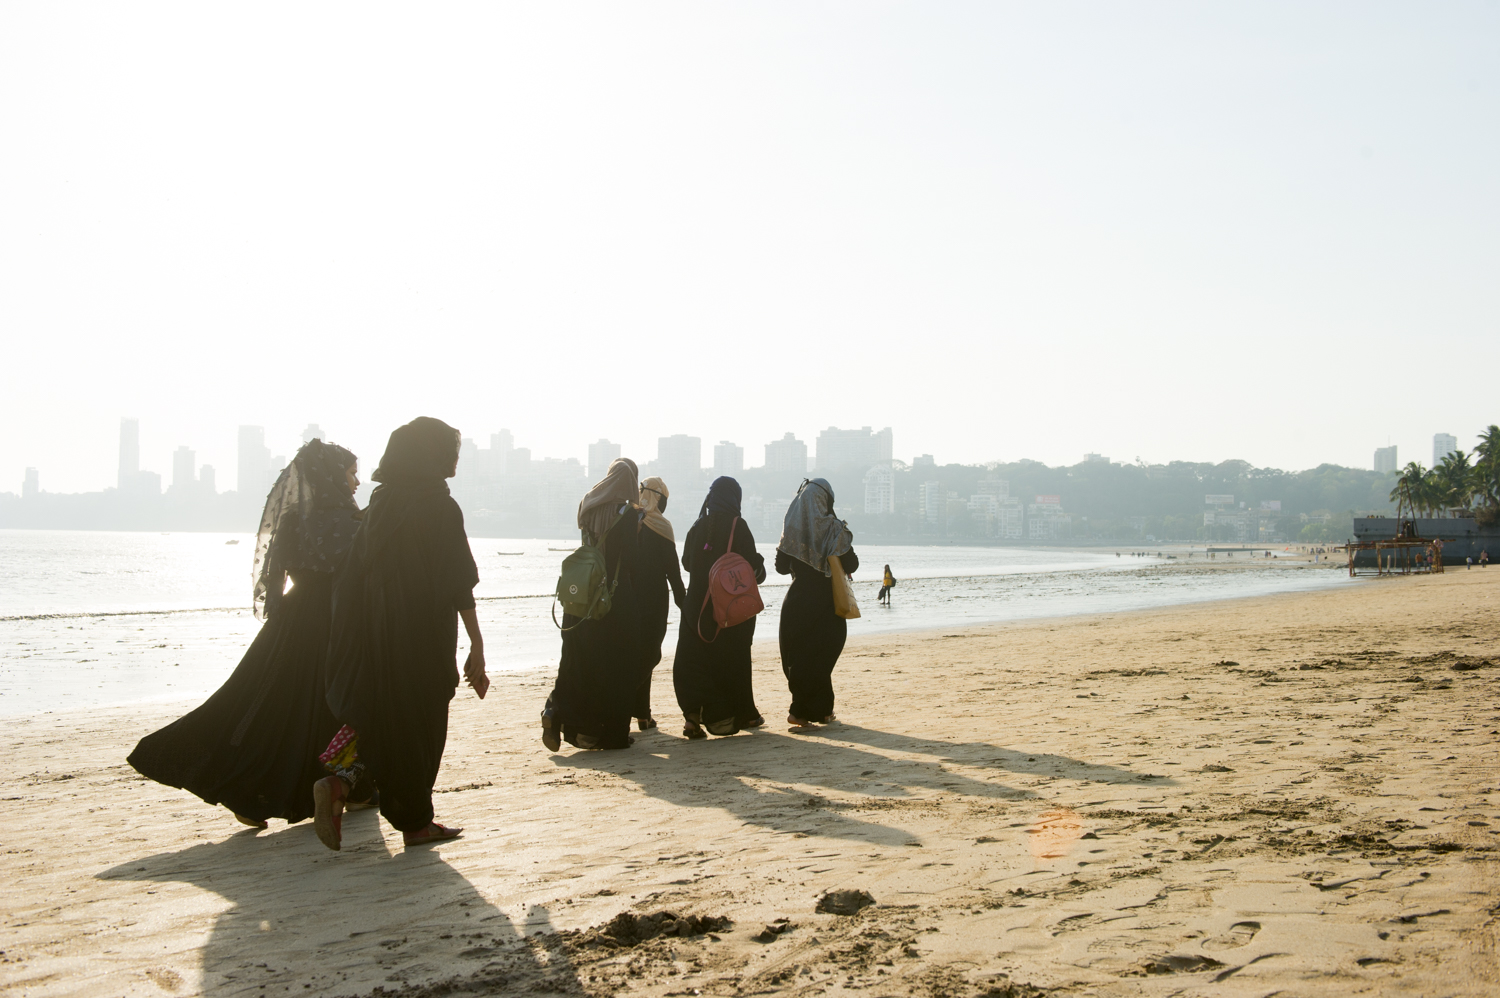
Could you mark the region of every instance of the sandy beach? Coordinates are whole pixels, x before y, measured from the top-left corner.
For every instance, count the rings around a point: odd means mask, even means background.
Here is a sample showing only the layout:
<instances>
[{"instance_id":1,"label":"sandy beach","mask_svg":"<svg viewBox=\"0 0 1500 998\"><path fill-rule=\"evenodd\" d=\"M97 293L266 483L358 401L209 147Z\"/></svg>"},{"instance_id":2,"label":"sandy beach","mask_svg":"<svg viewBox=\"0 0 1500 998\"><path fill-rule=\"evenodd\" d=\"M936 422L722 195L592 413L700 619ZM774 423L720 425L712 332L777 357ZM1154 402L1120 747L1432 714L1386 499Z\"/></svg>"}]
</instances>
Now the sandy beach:
<instances>
[{"instance_id":1,"label":"sandy beach","mask_svg":"<svg viewBox=\"0 0 1500 998\"><path fill-rule=\"evenodd\" d=\"M183 711L159 704L9 718L4 729L0 987L15 995L560 994L1185 995L1492 995L1500 991L1495 949L1500 825L1500 742L1500 572L1450 570L1447 575L1361 582L1336 589L1129 613L861 639L850 644L836 674L841 722L812 734L789 733L775 641L756 647L758 700L771 725L730 739L690 743L676 735L668 661L658 670L654 701L665 729L640 736L629 752L547 754L535 726L550 675L500 674L486 702L463 689L454 704L438 803L439 820L466 826L462 840L408 852L372 811L346 817L344 852L325 851L308 823L255 832L186 794L143 781L123 761L137 739Z\"/></svg>"}]
</instances>

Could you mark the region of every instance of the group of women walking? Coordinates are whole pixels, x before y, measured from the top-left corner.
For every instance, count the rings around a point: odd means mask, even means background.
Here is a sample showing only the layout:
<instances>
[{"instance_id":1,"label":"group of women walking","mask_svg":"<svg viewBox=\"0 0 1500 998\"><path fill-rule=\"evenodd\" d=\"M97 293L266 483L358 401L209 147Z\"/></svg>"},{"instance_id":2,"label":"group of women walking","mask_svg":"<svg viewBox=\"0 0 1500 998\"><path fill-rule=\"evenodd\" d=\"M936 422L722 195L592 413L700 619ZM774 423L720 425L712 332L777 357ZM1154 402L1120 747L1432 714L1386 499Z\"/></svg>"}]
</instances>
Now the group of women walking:
<instances>
[{"instance_id":1,"label":"group of women walking","mask_svg":"<svg viewBox=\"0 0 1500 998\"><path fill-rule=\"evenodd\" d=\"M338 850L345 807L376 806L411 846L453 838L462 830L435 823L431 796L446 740L448 706L458 683L456 663L457 619L462 618L471 642L464 673L478 691L487 688L483 647L472 592L478 578L459 510L444 481L456 472L459 432L437 419L422 417L395 430L373 478L378 484L365 511L356 505L357 458L345 449L315 439L299 450L268 495L256 542L254 599L266 622L228 681L198 709L142 739L127 760L144 776L225 806L244 824L264 828L271 817L296 822L312 816L323 844Z\"/></svg>"},{"instance_id":2,"label":"group of women walking","mask_svg":"<svg viewBox=\"0 0 1500 998\"><path fill-rule=\"evenodd\" d=\"M578 523L584 543L601 546L611 606L600 618L563 613L561 657L556 681L542 712L542 743L556 752L564 742L582 749L628 748L631 718L643 732L658 726L650 705L651 682L668 628L669 596L681 612L673 665L673 686L687 739L729 735L766 724L754 695L751 652L757 617L722 626L713 611L710 590L715 567L728 553L740 556L758 586L766 581L766 567L751 528L741 516L741 487L732 477L716 478L683 541L680 563L688 578L683 584L673 526L664 516L670 493L660 477L639 482L636 463L621 457L579 505ZM776 572L793 577L782 607L779 633L783 669L793 698L787 720L796 728L834 721L832 673L846 640L847 624L834 607L835 566L850 576L859 567L848 526L833 514L834 491L825 479L805 481L788 509L775 560Z\"/></svg>"},{"instance_id":3,"label":"group of women walking","mask_svg":"<svg viewBox=\"0 0 1500 998\"><path fill-rule=\"evenodd\" d=\"M461 619L471 643L463 674L482 698L489 685L473 590L479 579L459 508L445 482L456 473L460 433L441 421L423 416L393 431L373 478L378 484L365 511L357 506L358 460L349 450L316 439L305 445L282 472L267 498L256 541L253 600L265 624L230 677L202 706L141 740L127 760L144 776L228 808L241 823L263 829L272 817L294 823L312 817L321 842L339 850L345 809L376 806L410 846L455 838L462 830L435 822L432 795L446 741L449 704L458 685L457 624ZM559 669L541 717L546 748L621 749L630 746L632 717L642 731L657 727L649 696L668 626L670 599L681 611L672 680L687 739L725 736L766 724L753 690L751 656L756 620L717 615L715 578L725 554L738 555L737 570L763 584L767 566L741 513L741 486L728 476L716 479L683 541L680 565L673 525L665 516L670 492L660 477L639 481L635 462L618 458L579 504L577 521L585 544L600 550L608 611L563 615ZM797 728L834 721L832 673L846 639L846 621L835 610L835 586L858 568L851 532L833 513L833 490L823 478L804 482L787 512L773 567L793 579L782 606L779 645L792 700L787 721Z\"/></svg>"}]
</instances>

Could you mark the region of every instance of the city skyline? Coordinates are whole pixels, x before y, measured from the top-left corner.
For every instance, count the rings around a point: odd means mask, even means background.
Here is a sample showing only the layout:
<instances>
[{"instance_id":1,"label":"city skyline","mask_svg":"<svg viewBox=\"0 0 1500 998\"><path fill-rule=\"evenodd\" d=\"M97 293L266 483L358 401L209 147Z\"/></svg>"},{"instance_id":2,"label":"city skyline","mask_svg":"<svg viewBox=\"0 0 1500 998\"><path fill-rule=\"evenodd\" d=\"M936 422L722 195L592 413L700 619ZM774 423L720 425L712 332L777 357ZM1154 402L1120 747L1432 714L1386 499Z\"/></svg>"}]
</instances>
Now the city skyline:
<instances>
[{"instance_id":1,"label":"city skyline","mask_svg":"<svg viewBox=\"0 0 1500 998\"><path fill-rule=\"evenodd\" d=\"M649 463L667 480L690 469L727 474L772 466L794 474L799 460L807 475L815 475L834 470L861 470L893 459L915 469L927 464L962 464L976 466L1000 462L1000 458L977 462L936 460L931 453L914 454L907 460L893 453L893 429L827 427L812 436L812 444L792 431L758 446L763 456L759 463L745 459L758 448L723 439L704 448L703 437L680 433L657 437L651 452L629 453L622 444L605 437L581 445L581 455L535 455L535 460L577 462L592 483L612 459L623 455L636 461L644 478ZM261 482L257 494L267 489L298 447L316 436L348 447L345 442L323 431L319 423L307 423L281 454L265 443L265 427L254 424L236 427L237 449L227 466L237 470L232 481L219 471L219 466L199 459L196 447L181 443L167 451L164 473L147 466L140 456L140 419L121 416L118 426L115 482L93 488L71 489L47 488L45 465L25 465L14 490L0 485L0 494L79 493L115 490L140 494L183 494L193 490L211 493L240 492L239 483L247 474ZM468 478L489 473L482 464L499 448L524 454L527 461L533 460L533 448L515 446L516 433L503 427L478 439L459 428L464 437L459 476ZM1471 454L1473 445L1464 446L1464 437L1440 431L1427 439L1433 466L1455 448ZM1375 448L1373 461L1344 466L1390 472L1400 469L1397 444ZM374 485L369 479L378 461L351 447L359 458L363 495ZM1088 451L1072 462L1057 462L1064 467L1080 462L1111 460L1097 453ZM818 442L829 455L860 455L847 461L819 454ZM678 448L661 464L663 447ZM728 455L734 464L720 463ZM696 453L696 465L687 456Z\"/></svg>"}]
</instances>

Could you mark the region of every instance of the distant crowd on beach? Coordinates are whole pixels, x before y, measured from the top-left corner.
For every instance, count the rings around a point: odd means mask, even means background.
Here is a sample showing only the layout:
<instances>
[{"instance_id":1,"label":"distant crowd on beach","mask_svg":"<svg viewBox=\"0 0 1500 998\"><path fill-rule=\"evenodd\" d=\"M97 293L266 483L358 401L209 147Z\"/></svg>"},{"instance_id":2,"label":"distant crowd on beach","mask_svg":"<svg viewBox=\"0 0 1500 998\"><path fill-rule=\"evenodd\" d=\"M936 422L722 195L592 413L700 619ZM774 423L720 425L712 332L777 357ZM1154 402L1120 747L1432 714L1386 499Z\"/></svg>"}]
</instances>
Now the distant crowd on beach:
<instances>
[{"instance_id":1,"label":"distant crowd on beach","mask_svg":"<svg viewBox=\"0 0 1500 998\"><path fill-rule=\"evenodd\" d=\"M266 499L254 548L253 605L264 624L229 679L202 706L141 740L127 760L144 776L227 808L240 823L258 828L312 818L319 838L330 850L341 848L342 816L350 808L377 807L410 847L455 838L463 829L436 822L432 794L446 743L449 705L461 680L456 654L460 621L470 642L461 675L483 699L490 685L473 590L479 580L460 509L447 488L459 460L459 432L439 419L421 417L394 430L372 478L378 483L365 510L357 505L358 461L352 451L315 439L302 447L281 473ZM583 750L626 749L632 744L631 722L642 732L657 728L650 691L668 629L669 599L681 613L671 677L686 739L720 738L765 725L752 685L751 650L767 566L741 513L741 486L731 477L715 479L680 547L666 512L670 488L659 476L641 480L633 460L618 458L578 505L579 549L564 559L556 593L561 650L556 680L541 710L541 741L553 753L565 743ZM834 515L834 493L826 479L804 480L787 511L772 567L792 580L781 606L778 644L791 701L786 723L799 731L836 722L833 673L858 608L849 582L860 565L850 528ZM885 565L878 601L888 603L897 581Z\"/></svg>"}]
</instances>

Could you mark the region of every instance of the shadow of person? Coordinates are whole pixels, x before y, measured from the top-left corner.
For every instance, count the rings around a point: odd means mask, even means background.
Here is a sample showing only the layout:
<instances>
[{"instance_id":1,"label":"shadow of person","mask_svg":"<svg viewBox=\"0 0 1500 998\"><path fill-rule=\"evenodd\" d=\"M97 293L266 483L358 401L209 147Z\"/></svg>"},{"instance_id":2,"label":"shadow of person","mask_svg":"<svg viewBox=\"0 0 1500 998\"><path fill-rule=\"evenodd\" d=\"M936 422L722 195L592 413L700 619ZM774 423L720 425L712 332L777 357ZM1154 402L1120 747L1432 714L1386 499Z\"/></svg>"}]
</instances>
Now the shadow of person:
<instances>
[{"instance_id":1,"label":"shadow of person","mask_svg":"<svg viewBox=\"0 0 1500 998\"><path fill-rule=\"evenodd\" d=\"M955 793L997 800L1021 800L1037 796L1033 792L953 772L927 760L895 757L863 748L761 730L748 736L692 742L665 737L639 741L632 751L616 753L578 753L554 757L558 766L605 771L633 780L649 795L683 807L724 809L744 822L779 832L813 834L891 845L908 844L913 835L890 820L934 810L933 795ZM825 798L818 790L841 792L837 798Z\"/></svg>"},{"instance_id":2,"label":"shadow of person","mask_svg":"<svg viewBox=\"0 0 1500 998\"><path fill-rule=\"evenodd\" d=\"M1059 777L1109 784L1149 782L1152 786L1174 786L1176 781L1156 774L1049 753L1025 752L983 742L948 742L840 723L828 727L810 729L799 737L828 742L849 742L883 750L911 752L931 757L942 763L1001 770L1019 774Z\"/></svg>"},{"instance_id":3,"label":"shadow of person","mask_svg":"<svg viewBox=\"0 0 1500 998\"><path fill-rule=\"evenodd\" d=\"M373 812L345 815L345 850L331 855L317 840L309 822L269 834L246 831L224 840L133 860L96 874L97 879L190 884L223 897L231 906L218 915L201 950L201 994L208 996L298 994L364 995L379 987L389 996L419 990L430 983L463 980L467 986L506 987L512 985L575 993L579 987L565 951L524 941L527 930L550 931L550 920L533 909L520 925L491 903L433 847L390 853ZM177 912L193 907L176 903Z\"/></svg>"}]
</instances>

